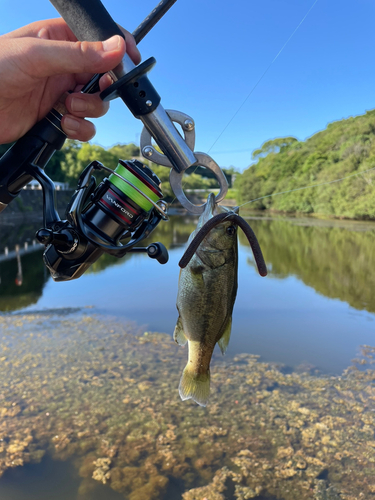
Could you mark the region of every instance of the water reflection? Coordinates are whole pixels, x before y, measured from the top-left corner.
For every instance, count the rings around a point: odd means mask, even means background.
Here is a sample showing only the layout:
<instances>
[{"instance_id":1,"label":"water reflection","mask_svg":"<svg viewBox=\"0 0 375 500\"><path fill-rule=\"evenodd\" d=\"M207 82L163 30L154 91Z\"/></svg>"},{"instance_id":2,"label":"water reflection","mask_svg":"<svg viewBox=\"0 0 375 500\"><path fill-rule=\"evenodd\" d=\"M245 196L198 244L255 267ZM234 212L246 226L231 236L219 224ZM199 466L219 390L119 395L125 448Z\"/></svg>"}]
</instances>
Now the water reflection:
<instances>
[{"instance_id":1,"label":"water reflection","mask_svg":"<svg viewBox=\"0 0 375 500\"><path fill-rule=\"evenodd\" d=\"M308 219L291 219L287 220L277 219L275 220L252 220L251 224L261 244L272 277L283 279L289 276L296 276L307 285L312 287L318 292L327 297L340 299L357 309L375 312L375 223L338 223ZM240 232L240 242L246 247L246 238Z\"/></svg>"},{"instance_id":2,"label":"water reflection","mask_svg":"<svg viewBox=\"0 0 375 500\"><path fill-rule=\"evenodd\" d=\"M35 243L35 233L40 226L40 221L33 224L26 224L18 226L13 224L4 224L0 226L0 311L12 311L22 309L36 303L41 296L44 286L50 278L48 273L44 266L42 257L43 247ZM153 241L161 241L168 249L172 249L185 243L189 235L195 228L194 218L184 217L171 217L169 224L161 224L148 240L144 240L145 247ZM120 259L104 253L88 270L85 274L100 273L109 267L122 265L133 256L129 254Z\"/></svg>"},{"instance_id":3,"label":"water reflection","mask_svg":"<svg viewBox=\"0 0 375 500\"><path fill-rule=\"evenodd\" d=\"M252 266L251 250L240 232L239 265L239 289L234 310L232 332L228 355L246 352L260 354L263 360L281 362L296 369L302 362L304 370L308 365L328 373L341 373L355 355L360 344L372 344L374 337L374 299L371 293L371 286L374 282L374 258L371 252L371 245L374 238L374 224L319 221L312 219L269 219L256 217L249 221L256 232L271 271L268 278L260 278ZM170 260L163 266L143 255L128 255L122 260L104 254L81 279L63 283L54 283L43 266L41 253L21 255L23 278L22 286L15 286L18 268L15 253L12 260L0 263L2 282L0 289L0 310L7 311L23 309L34 310L94 306L96 311L136 322L151 330L172 333L177 319L176 302L179 269L178 264L183 252L183 246L196 224L196 218L172 217L170 222L160 225L146 244L159 240L169 248ZM18 243L21 251L25 242L13 239L14 244ZM29 237L31 246L32 231Z\"/></svg>"},{"instance_id":4,"label":"water reflection","mask_svg":"<svg viewBox=\"0 0 375 500\"><path fill-rule=\"evenodd\" d=\"M18 249L17 255L10 259L0 260L0 276L1 280L0 295L0 311L9 311L18 310L36 303L42 294L43 288L48 278L42 262L42 254L40 248L33 252L21 255Z\"/></svg>"},{"instance_id":5,"label":"water reflection","mask_svg":"<svg viewBox=\"0 0 375 500\"><path fill-rule=\"evenodd\" d=\"M261 244L269 269L271 277L280 279L295 276L324 296L331 298L337 298L357 309L375 312L375 231L375 224L367 223L351 223L320 221L312 219L271 219L253 218L249 220ZM36 231L40 224L15 226L0 226L1 239L0 244L0 275L1 279L0 302L0 311L19 309L35 302L48 278L48 274L45 274L40 251L33 255L13 254L16 248L22 249L25 241L31 245ZM192 217L180 217L176 216L171 218L169 223L159 225L149 239L144 241L146 245L153 241L161 241L169 251L184 244L196 225L196 219ZM131 258L131 253L121 260L105 254L89 269L88 273L98 273L110 266L123 264L125 260ZM20 283L20 264L22 268L22 290L16 291L15 280ZM241 245L246 249L248 245L245 237L240 230L239 237ZM11 252L13 259L4 259L4 248ZM252 258L249 251L249 264L252 264Z\"/></svg>"}]
</instances>

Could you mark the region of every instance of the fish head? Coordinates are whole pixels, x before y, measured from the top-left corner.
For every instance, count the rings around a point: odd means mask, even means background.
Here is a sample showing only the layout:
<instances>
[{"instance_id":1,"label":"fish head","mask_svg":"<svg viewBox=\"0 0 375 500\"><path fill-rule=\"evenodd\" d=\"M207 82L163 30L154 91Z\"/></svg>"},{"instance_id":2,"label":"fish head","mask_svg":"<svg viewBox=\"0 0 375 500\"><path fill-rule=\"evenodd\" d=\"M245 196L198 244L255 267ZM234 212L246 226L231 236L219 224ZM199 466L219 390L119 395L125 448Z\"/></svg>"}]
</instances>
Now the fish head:
<instances>
[{"instance_id":1,"label":"fish head","mask_svg":"<svg viewBox=\"0 0 375 500\"><path fill-rule=\"evenodd\" d=\"M237 244L237 225L232 222L234 221L224 221L212 228L203 240L200 246L203 251L219 252L231 249ZM205 209L199 219L196 232L198 232L213 216L223 213L238 213L238 206L234 209L223 206L216 203L215 194L210 193L207 200Z\"/></svg>"}]
</instances>

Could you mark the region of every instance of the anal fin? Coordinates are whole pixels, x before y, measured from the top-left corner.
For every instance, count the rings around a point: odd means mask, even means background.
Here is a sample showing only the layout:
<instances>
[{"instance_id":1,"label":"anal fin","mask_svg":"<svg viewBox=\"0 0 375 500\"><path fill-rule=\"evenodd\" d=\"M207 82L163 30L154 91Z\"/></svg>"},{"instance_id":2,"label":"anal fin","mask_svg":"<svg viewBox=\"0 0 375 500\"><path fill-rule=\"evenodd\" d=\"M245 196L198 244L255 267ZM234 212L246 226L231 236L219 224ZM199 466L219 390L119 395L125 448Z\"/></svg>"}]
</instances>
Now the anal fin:
<instances>
[{"instance_id":1,"label":"anal fin","mask_svg":"<svg viewBox=\"0 0 375 500\"><path fill-rule=\"evenodd\" d=\"M228 346L230 338L231 332L232 323L232 319L230 316L225 327L224 333L218 342L218 344L220 348L223 355L224 355Z\"/></svg>"},{"instance_id":2,"label":"anal fin","mask_svg":"<svg viewBox=\"0 0 375 500\"><path fill-rule=\"evenodd\" d=\"M181 317L179 316L174 330L173 337L174 341L178 344L182 346L186 344L188 339L186 337L183 328Z\"/></svg>"}]
</instances>

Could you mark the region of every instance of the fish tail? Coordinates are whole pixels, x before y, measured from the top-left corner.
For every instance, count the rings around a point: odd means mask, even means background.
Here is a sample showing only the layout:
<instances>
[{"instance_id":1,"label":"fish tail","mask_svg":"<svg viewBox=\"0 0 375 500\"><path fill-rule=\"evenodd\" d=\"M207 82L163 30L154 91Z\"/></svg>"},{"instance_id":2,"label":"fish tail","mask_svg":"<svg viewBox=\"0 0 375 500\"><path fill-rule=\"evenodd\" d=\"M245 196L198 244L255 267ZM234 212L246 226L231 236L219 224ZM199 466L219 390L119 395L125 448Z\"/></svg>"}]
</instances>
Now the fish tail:
<instances>
[{"instance_id":1,"label":"fish tail","mask_svg":"<svg viewBox=\"0 0 375 500\"><path fill-rule=\"evenodd\" d=\"M206 406L209 397L210 389L210 373L208 369L205 373L196 373L193 367L187 364L182 374L179 386L179 393L182 400L192 399L198 404L202 406Z\"/></svg>"}]
</instances>

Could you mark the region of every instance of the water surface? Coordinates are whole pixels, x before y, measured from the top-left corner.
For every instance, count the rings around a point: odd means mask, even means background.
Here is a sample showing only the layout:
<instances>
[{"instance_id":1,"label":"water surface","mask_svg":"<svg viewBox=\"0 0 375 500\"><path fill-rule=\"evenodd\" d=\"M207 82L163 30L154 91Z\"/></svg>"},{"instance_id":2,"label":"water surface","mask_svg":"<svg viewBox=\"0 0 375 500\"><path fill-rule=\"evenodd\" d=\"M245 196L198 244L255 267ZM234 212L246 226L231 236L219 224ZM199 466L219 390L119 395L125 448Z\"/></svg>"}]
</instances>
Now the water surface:
<instances>
[{"instance_id":1,"label":"water surface","mask_svg":"<svg viewBox=\"0 0 375 500\"><path fill-rule=\"evenodd\" d=\"M375 343L375 253L375 223L324 221L308 218L268 218L256 217L249 220L259 239L270 272L267 278L261 278L254 269L252 254L244 237L240 234L239 257L239 287L234 311L232 334L227 355L245 352L260 355L263 360L284 363L294 368L309 365L327 373L339 373L349 365L361 345ZM178 262L183 252L185 241L195 226L196 218L173 217L170 223L161 224L153 234L153 240L163 242L169 250L170 261L164 266L142 255L129 255L121 260L104 255L93 267L90 272L77 280L65 283L56 283L48 276L38 252L22 257L24 276L22 286L17 287L14 282L17 272L17 259L0 262L1 285L0 306L2 310L37 310L93 306L95 311L135 322L146 329L172 334L177 317L176 302L179 269Z\"/></svg>"},{"instance_id":2,"label":"water surface","mask_svg":"<svg viewBox=\"0 0 375 500\"><path fill-rule=\"evenodd\" d=\"M189 401L181 402L178 393L179 378L187 357L186 349L177 346L171 338L177 315L175 305L179 274L178 262L197 219L176 217L156 230L152 239L166 244L171 258L165 267L142 255L129 255L120 260L104 255L83 278L67 283L54 283L43 266L40 247L33 243L34 226L0 226L0 329L0 500L53 499L58 500L138 499L147 500L249 499L264 500L371 500L375 492L374 468L375 458L375 373L373 369L375 346L375 224L369 223L252 216L248 219L258 237L270 272L268 278L260 278L255 269L252 255L242 234L239 239L239 288L233 316L233 331L226 357L215 351L211 367L212 387L208 408L202 408Z\"/></svg>"}]
</instances>

